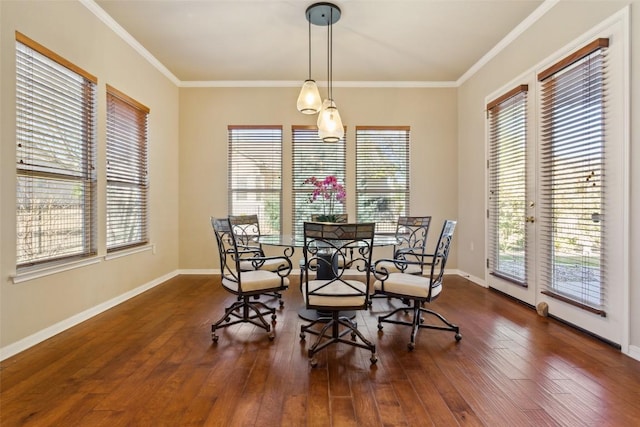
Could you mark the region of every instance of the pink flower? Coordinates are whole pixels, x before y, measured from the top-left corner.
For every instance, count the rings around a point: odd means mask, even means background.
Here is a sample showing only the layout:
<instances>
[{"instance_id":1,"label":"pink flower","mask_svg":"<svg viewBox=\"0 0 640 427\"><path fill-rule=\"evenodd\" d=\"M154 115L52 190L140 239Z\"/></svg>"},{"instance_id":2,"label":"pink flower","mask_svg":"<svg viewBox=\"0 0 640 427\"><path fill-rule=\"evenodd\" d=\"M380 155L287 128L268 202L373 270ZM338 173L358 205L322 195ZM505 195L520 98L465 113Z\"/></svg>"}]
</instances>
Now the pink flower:
<instances>
[{"instance_id":1,"label":"pink flower","mask_svg":"<svg viewBox=\"0 0 640 427\"><path fill-rule=\"evenodd\" d=\"M346 199L346 191L343 185L339 183L337 178L331 174L323 180L319 180L315 177L311 177L306 179L302 184L310 184L314 186L314 188L309 199L310 204L321 199L322 202L323 214L333 215L334 206L337 203L343 204Z\"/></svg>"}]
</instances>

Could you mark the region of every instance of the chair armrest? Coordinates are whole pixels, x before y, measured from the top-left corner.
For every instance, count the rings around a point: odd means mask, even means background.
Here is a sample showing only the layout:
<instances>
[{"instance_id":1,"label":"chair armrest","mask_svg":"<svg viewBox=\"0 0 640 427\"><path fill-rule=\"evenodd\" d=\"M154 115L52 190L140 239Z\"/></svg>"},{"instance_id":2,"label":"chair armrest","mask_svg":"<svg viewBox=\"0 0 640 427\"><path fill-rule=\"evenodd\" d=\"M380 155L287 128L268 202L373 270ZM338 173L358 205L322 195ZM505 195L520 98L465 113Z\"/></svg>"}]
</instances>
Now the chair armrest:
<instances>
[{"instance_id":1,"label":"chair armrest","mask_svg":"<svg viewBox=\"0 0 640 427\"><path fill-rule=\"evenodd\" d=\"M424 263L420 261L412 261L401 259L390 259L385 258L376 260L372 267L372 271L376 279L383 281L387 279L389 275L389 272L384 266L380 266L381 263L392 263L401 271L406 270L407 266L412 265L424 265Z\"/></svg>"},{"instance_id":2,"label":"chair armrest","mask_svg":"<svg viewBox=\"0 0 640 427\"><path fill-rule=\"evenodd\" d=\"M280 260L281 263L274 272L283 277L288 276L291 272L293 268L292 262L289 257L283 256L253 256L255 257L245 258L244 261L250 261L255 269L259 269L265 262L273 260Z\"/></svg>"}]
</instances>

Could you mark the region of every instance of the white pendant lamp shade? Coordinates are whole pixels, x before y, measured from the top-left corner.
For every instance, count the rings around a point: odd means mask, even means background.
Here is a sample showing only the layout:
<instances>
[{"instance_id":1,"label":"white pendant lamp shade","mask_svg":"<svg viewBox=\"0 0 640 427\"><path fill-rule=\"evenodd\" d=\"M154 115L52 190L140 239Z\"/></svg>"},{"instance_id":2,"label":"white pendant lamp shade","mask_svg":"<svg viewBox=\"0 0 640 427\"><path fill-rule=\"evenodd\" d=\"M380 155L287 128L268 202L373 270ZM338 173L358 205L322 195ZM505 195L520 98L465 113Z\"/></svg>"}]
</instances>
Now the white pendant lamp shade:
<instances>
[{"instance_id":1,"label":"white pendant lamp shade","mask_svg":"<svg viewBox=\"0 0 640 427\"><path fill-rule=\"evenodd\" d=\"M325 142L338 142L344 137L344 129L340 115L334 101L327 98L323 103L317 122L319 137Z\"/></svg>"},{"instance_id":2,"label":"white pendant lamp shade","mask_svg":"<svg viewBox=\"0 0 640 427\"><path fill-rule=\"evenodd\" d=\"M304 82L297 101L297 109L304 114L315 114L319 112L322 106L322 102L318 88L315 81L309 79Z\"/></svg>"}]
</instances>

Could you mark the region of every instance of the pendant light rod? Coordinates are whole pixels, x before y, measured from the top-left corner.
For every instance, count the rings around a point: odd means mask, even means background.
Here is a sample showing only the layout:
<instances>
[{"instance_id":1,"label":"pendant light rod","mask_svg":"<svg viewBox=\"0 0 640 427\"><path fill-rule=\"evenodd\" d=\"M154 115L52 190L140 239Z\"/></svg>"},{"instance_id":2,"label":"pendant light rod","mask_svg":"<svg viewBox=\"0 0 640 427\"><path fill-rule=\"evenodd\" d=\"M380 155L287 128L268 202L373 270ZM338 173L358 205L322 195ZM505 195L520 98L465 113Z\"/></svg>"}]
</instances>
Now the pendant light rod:
<instances>
[{"instance_id":1,"label":"pendant light rod","mask_svg":"<svg viewBox=\"0 0 640 427\"><path fill-rule=\"evenodd\" d=\"M312 66L311 57L311 21L309 15L307 15L308 23L308 56L308 79L306 80L311 80L311 70Z\"/></svg>"},{"instance_id":2,"label":"pendant light rod","mask_svg":"<svg viewBox=\"0 0 640 427\"><path fill-rule=\"evenodd\" d=\"M331 85L331 31L332 25L329 23L327 26L327 73L328 95L328 99L332 100Z\"/></svg>"}]
</instances>

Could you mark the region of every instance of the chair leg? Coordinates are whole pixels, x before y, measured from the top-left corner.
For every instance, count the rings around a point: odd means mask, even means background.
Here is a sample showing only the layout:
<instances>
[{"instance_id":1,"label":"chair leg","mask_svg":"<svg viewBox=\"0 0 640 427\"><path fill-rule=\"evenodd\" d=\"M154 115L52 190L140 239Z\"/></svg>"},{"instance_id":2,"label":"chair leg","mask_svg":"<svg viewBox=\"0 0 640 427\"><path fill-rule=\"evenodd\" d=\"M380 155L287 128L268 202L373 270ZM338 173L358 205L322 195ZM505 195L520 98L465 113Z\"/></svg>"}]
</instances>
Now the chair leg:
<instances>
[{"instance_id":1,"label":"chair leg","mask_svg":"<svg viewBox=\"0 0 640 427\"><path fill-rule=\"evenodd\" d=\"M262 302L258 301L250 302L250 296L241 296L241 300L235 302L225 309L224 315L216 322L211 326L212 340L217 343L219 337L216 333L217 329L226 327L240 323L251 323L269 332L268 338L271 340L275 339L275 335L271 330L271 325L265 320L264 316L270 314L273 322L277 319L275 308L271 308ZM231 322L232 318L238 319ZM236 313L240 310L241 314Z\"/></svg>"},{"instance_id":2,"label":"chair leg","mask_svg":"<svg viewBox=\"0 0 640 427\"><path fill-rule=\"evenodd\" d=\"M432 310L428 309L422 307L422 301L418 300L413 300L412 312L413 311L411 322L392 319L389 318L401 311L406 313L407 308L402 307L394 310L386 315L378 317L378 329L383 330L382 322L402 325L411 327L410 341L407 346L410 351L414 349L418 331L422 328L449 331L455 332L455 338L458 343L463 338L459 331L459 327L445 319L442 315ZM439 319L447 326L443 326L428 324L424 324L424 320L422 317L422 313L436 316Z\"/></svg>"},{"instance_id":3,"label":"chair leg","mask_svg":"<svg viewBox=\"0 0 640 427\"><path fill-rule=\"evenodd\" d=\"M426 324L420 324L419 327L422 328L449 331L455 332L455 337L456 341L459 341L463 338L459 331L459 326L456 325L450 322L440 314L432 310L426 308L420 307L420 313L430 314L436 317L448 326L442 326Z\"/></svg>"},{"instance_id":4,"label":"chair leg","mask_svg":"<svg viewBox=\"0 0 640 427\"><path fill-rule=\"evenodd\" d=\"M308 325L302 325L301 330L300 338L304 341L306 332L317 335L316 342L308 349L308 355L312 367L317 366L317 360L315 356L319 351L332 344L339 342L358 347L368 349L372 353L370 358L371 364L375 364L377 361L376 346L364 337L357 327L356 323L345 317L340 315L339 311L334 311L330 320L323 319L326 322L320 331L311 330L310 327L321 321L315 321ZM351 334L351 340L347 340L343 338L347 334ZM362 343L356 342L356 337L359 337ZM341 332L340 325L345 326Z\"/></svg>"}]
</instances>

